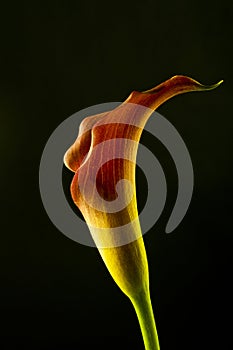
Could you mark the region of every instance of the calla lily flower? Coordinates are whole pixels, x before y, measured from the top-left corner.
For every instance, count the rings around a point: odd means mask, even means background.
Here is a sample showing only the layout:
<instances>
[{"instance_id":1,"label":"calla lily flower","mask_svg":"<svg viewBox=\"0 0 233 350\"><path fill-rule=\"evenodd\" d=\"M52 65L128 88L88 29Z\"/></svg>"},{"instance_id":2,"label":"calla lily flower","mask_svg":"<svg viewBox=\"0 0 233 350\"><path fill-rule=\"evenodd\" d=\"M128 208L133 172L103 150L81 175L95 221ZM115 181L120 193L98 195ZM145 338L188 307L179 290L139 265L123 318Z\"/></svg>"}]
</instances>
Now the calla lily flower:
<instances>
[{"instance_id":1,"label":"calla lily flower","mask_svg":"<svg viewBox=\"0 0 233 350\"><path fill-rule=\"evenodd\" d=\"M145 124L155 109L173 96L192 91L202 91L214 89L222 82L209 86L205 86L188 77L182 76L175 76L150 90L142 92L133 91L127 99L114 110L85 118L80 125L78 137L74 143L67 151L64 157L64 164L75 173L71 185L71 191L72 199L82 213L102 258L114 280L120 288L130 299L137 314L143 337L146 350L159 350L159 343L150 298L148 264L138 216L135 180L136 157L139 140Z\"/></svg>"}]
</instances>

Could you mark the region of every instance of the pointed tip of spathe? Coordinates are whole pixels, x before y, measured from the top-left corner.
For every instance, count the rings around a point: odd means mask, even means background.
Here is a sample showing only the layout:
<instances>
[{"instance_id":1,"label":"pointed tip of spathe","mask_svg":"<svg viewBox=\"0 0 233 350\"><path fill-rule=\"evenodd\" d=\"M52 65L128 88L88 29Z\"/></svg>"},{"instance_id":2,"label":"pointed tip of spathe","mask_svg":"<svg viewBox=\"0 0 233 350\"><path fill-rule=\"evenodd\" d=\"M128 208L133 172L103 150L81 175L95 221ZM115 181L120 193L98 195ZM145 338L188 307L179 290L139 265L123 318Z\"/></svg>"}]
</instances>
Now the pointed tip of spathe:
<instances>
[{"instance_id":1,"label":"pointed tip of spathe","mask_svg":"<svg viewBox=\"0 0 233 350\"><path fill-rule=\"evenodd\" d=\"M220 80L220 81L214 84L210 85L202 85L205 90L212 90L220 86L224 81L225 80Z\"/></svg>"},{"instance_id":2,"label":"pointed tip of spathe","mask_svg":"<svg viewBox=\"0 0 233 350\"><path fill-rule=\"evenodd\" d=\"M220 80L220 81L214 84L209 85L203 84L196 80L192 78L182 75L175 75L169 80L181 81L185 81L190 84L194 87L196 86L196 90L199 91L207 90L212 90L216 88L222 84L224 80Z\"/></svg>"},{"instance_id":3,"label":"pointed tip of spathe","mask_svg":"<svg viewBox=\"0 0 233 350\"><path fill-rule=\"evenodd\" d=\"M175 81L179 83L181 82L185 82L187 85L189 84L197 87L195 88L200 91L205 90L212 90L216 88L221 85L224 81L223 79L218 82L214 84L209 85L203 84L196 80L190 77L182 75L174 75L176 76L172 76L168 81Z\"/></svg>"}]
</instances>

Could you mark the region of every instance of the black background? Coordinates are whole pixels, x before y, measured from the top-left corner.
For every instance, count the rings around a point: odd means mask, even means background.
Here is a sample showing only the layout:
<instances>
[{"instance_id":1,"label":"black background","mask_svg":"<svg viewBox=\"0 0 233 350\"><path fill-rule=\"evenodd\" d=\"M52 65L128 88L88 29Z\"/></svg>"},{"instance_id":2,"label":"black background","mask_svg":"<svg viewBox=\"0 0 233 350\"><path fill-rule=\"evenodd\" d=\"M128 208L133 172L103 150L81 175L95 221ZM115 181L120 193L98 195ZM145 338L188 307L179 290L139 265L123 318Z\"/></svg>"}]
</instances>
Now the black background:
<instances>
[{"instance_id":1,"label":"black background","mask_svg":"<svg viewBox=\"0 0 233 350\"><path fill-rule=\"evenodd\" d=\"M98 346L102 349L144 349L139 328L132 306L111 279L96 250L73 242L59 232L50 221L41 202L38 181L39 162L45 143L55 128L66 118L80 109L99 103L124 100L132 90L146 90L176 74L188 75L206 84L212 84L224 78L224 84L212 92L188 94L174 98L159 109L160 113L171 121L185 141L192 159L195 175L195 188L192 202L186 216L174 233L166 236L164 229L174 202L177 185L175 166L163 146L144 133L142 141L153 150L163 166L168 182L168 199L164 212L155 226L145 237L150 269L151 294L162 350L189 349L232 349L232 231L232 161L231 157L232 143L232 1L191 1L167 2L146 0L142 2L129 2L33 1L9 2L1 7L1 74L0 78L1 148L1 270L1 349L90 349ZM139 172L138 179L142 184L138 189L139 202L143 202L145 180Z\"/></svg>"}]
</instances>

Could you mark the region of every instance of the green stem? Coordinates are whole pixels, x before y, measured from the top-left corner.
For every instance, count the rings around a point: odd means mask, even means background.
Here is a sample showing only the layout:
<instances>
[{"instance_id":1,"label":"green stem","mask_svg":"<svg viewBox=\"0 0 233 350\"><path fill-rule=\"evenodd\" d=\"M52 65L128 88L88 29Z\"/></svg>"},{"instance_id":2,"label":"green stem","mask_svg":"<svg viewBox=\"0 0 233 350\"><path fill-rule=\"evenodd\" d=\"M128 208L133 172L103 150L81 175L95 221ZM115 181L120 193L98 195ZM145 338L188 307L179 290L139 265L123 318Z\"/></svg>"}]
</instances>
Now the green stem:
<instances>
[{"instance_id":1,"label":"green stem","mask_svg":"<svg viewBox=\"0 0 233 350\"><path fill-rule=\"evenodd\" d=\"M137 315L143 338L145 347L145 350L160 350L159 342L154 317L149 291L145 291L143 290L135 297L131 299Z\"/></svg>"}]
</instances>

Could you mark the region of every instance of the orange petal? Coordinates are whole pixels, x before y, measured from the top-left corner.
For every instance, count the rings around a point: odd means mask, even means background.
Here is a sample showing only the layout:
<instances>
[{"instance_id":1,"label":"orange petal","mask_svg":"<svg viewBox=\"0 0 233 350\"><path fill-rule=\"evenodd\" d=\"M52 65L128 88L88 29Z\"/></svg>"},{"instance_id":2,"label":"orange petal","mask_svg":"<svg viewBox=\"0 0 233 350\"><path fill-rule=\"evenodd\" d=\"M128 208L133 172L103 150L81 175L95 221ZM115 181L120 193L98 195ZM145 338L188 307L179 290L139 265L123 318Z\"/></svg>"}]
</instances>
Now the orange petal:
<instances>
[{"instance_id":1,"label":"orange petal","mask_svg":"<svg viewBox=\"0 0 233 350\"><path fill-rule=\"evenodd\" d=\"M74 172L76 172L90 149L92 141L92 134L91 129L98 125L98 120L100 125L108 122L108 128L111 123L118 123L117 128L114 132L114 137L126 137L129 135L138 141L141 134L137 128L124 128L124 135L122 135L122 124L130 124L135 125L135 119L137 119L136 124L139 128L143 128L147 120L153 111L166 101L171 98L179 94L194 91L202 91L214 89L222 83L222 81L213 85L203 85L191 78L177 75L149 90L142 92L133 91L127 99L118 107L112 111L107 112L85 118L82 122L79 129L79 133L77 138L73 145L69 148L64 157L64 162L67 167ZM106 135L106 129L107 125L95 129L95 144L103 141L108 138L112 137L113 133L110 130ZM140 109L131 104L148 107L148 110L144 109ZM116 129L116 124L113 128Z\"/></svg>"}]
</instances>

